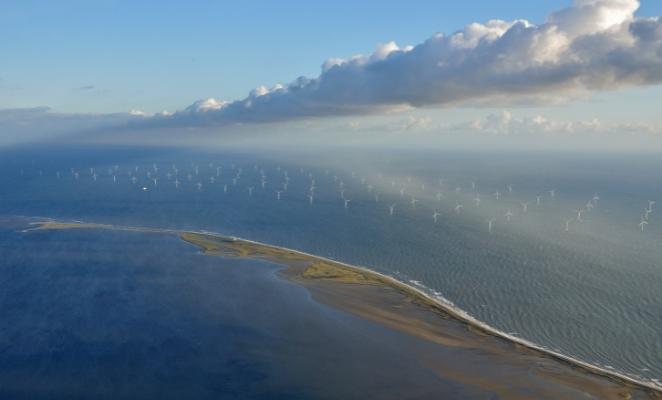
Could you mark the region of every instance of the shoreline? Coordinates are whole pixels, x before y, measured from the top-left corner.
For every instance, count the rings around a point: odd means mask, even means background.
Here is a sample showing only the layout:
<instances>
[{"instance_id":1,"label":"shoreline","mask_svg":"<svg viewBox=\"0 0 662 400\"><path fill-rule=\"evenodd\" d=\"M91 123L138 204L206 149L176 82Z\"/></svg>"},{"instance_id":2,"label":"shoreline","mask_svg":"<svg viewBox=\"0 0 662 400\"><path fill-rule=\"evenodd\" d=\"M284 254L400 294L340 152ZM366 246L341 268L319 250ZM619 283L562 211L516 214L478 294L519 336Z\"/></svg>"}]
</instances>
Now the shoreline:
<instances>
[{"instance_id":1,"label":"shoreline","mask_svg":"<svg viewBox=\"0 0 662 400\"><path fill-rule=\"evenodd\" d=\"M558 352L499 330L473 317L441 296L437 296L411 284L402 281L392 276L378 272L366 267L348 264L343 262L297 250L208 231L193 231L170 229L122 226L91 223L79 221L64 222L43 218L26 217L37 221L29 223L32 227L23 231L82 229L95 229L177 235L182 240L198 247L203 253L212 255L261 258L266 258L278 264L292 267L288 260L293 263L302 262L319 261L332 266L339 266L369 279L361 282L347 282L330 280L324 277L315 277L311 278L342 284L370 284L387 286L429 308L447 315L454 320L466 326L470 330L474 330L513 345L522 347L550 358L572 368L578 368L591 375L600 377L625 386L649 392L653 395L662 397L662 386L656 382L639 379L617 371L607 369ZM245 254L233 254L221 252L232 248L249 245L272 251L272 253L249 252ZM211 249L194 240L187 240L186 235L199 235L202 239L210 238L232 244L227 246L214 242L219 247ZM288 259L289 255L295 255L299 258Z\"/></svg>"}]
</instances>

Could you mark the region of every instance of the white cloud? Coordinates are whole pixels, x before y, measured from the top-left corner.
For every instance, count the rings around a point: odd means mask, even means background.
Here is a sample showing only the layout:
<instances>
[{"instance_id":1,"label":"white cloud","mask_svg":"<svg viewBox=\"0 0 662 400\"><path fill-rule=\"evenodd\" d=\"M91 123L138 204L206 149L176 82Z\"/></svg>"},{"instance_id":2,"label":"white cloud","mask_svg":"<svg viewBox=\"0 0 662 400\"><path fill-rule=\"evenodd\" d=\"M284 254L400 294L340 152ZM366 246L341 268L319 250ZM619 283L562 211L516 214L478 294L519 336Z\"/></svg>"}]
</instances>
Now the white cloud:
<instances>
[{"instance_id":1,"label":"white cloud","mask_svg":"<svg viewBox=\"0 0 662 400\"><path fill-rule=\"evenodd\" d=\"M597 135L606 136L651 135L662 136L662 127L644 123L606 123L595 117L583 120L567 121L550 119L541 115L516 117L509 111L505 110L496 114L490 114L482 118L467 122L450 125L438 125L441 131L447 132L513 136L537 136L552 135L575 136Z\"/></svg>"},{"instance_id":2,"label":"white cloud","mask_svg":"<svg viewBox=\"0 0 662 400\"><path fill-rule=\"evenodd\" d=\"M372 54L355 56L348 59L333 58L323 63L321 75L313 79L301 77L290 84L269 89L260 86L242 100L227 102L210 99L198 101L186 109L167 117L156 118L156 122L186 126L279 121L308 117L365 114L406 107L470 105L504 105L558 102L593 92L631 86L662 83L662 20L658 18L639 18L634 15L639 6L638 0L577 0L573 6L551 14L543 24L535 25L525 20L506 21L492 20L485 23L472 23L451 35L437 34L417 46L401 48L394 42L381 43Z\"/></svg>"}]
</instances>

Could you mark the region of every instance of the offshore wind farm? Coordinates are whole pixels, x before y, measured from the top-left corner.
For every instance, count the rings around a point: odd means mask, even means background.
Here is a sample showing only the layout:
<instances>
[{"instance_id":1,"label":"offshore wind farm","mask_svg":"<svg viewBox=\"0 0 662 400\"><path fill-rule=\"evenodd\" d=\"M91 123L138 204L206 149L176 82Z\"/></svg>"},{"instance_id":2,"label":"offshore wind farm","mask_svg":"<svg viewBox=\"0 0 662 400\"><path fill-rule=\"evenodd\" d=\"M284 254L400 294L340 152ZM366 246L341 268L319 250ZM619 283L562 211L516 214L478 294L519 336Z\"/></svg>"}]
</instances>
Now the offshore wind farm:
<instances>
[{"instance_id":1,"label":"offshore wind farm","mask_svg":"<svg viewBox=\"0 0 662 400\"><path fill-rule=\"evenodd\" d=\"M9 156L2 167L4 182L11 182L2 191L3 214L30 216L25 223L40 218L173 229L201 229L287 247L375 270L422 291L456 311L508 337L653 386L659 385L660 330L657 313L661 272L657 264L661 231L655 220L654 199L661 193L654 186L655 175L616 185L622 189L614 190L611 181L606 185L599 160L567 159L569 169L585 171L569 180L544 174L542 170L525 173L530 156L510 155L509 167L492 176L492 165L501 163L501 157L480 156L481 168L470 168L478 160L469 155L427 153L427 162L417 161L415 172L400 166L408 164L408 155L380 163L378 154L368 163L360 153L333 156L308 163L302 154L269 155L189 153L182 157L148 151L130 159L114 159L114 151L79 149L77 157L47 158L29 152L12 160ZM660 163L655 157L627 172L628 157L617 167L621 174L635 175ZM620 332L632 332L639 340L619 347L622 336ZM537 155L538 162L554 166L555 155ZM650 222L649 230L639 230L640 217ZM71 165L66 161L89 158L88 163ZM332 167L334 160L344 157L343 168ZM107 161L94 166L84 165L99 158ZM287 161L293 158L303 160L299 165ZM472 249L469 261L465 249Z\"/></svg>"}]
</instances>

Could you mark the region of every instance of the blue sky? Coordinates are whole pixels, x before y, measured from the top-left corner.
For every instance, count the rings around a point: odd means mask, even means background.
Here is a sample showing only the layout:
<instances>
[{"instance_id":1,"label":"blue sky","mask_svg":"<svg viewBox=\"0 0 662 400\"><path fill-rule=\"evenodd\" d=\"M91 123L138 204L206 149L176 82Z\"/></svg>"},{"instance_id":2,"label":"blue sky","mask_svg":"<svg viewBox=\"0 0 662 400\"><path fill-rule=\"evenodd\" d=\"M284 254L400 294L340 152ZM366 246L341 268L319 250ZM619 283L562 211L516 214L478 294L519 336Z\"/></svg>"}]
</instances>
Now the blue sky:
<instances>
[{"instance_id":1,"label":"blue sky","mask_svg":"<svg viewBox=\"0 0 662 400\"><path fill-rule=\"evenodd\" d=\"M289 82L301 75L312 77L319 75L322 62L331 57L348 57L358 53L369 54L377 44L393 40L402 45L420 43L436 32L450 33L471 22L483 22L495 18L509 20L524 18L536 23L544 21L548 13L570 5L572 1L514 1L468 0L459 2L427 1L358 2L354 1L317 2L301 1L170 1L148 2L126 1L52 1L4 0L0 17L0 54L4 55L0 73L0 108L47 106L63 112L115 112L139 109L151 112L180 109L201 98L214 97L230 100L242 98L255 86ZM644 0L637 15L662 15L662 1Z\"/></svg>"},{"instance_id":2,"label":"blue sky","mask_svg":"<svg viewBox=\"0 0 662 400\"><path fill-rule=\"evenodd\" d=\"M249 1L235 2L215 0L181 1L76 0L60 1L4 0L0 5L0 132L0 144L91 132L180 130L208 132L211 138L242 132L318 132L316 138L337 141L339 131L348 138L393 136L397 142L410 142L412 132L443 141L446 134L466 133L552 136L572 142L574 133L599 138L621 136L620 144L637 139L640 148L650 148L648 140L654 136L662 149L662 115L658 109L662 93L662 3L658 0L424 1Z\"/></svg>"}]
</instances>

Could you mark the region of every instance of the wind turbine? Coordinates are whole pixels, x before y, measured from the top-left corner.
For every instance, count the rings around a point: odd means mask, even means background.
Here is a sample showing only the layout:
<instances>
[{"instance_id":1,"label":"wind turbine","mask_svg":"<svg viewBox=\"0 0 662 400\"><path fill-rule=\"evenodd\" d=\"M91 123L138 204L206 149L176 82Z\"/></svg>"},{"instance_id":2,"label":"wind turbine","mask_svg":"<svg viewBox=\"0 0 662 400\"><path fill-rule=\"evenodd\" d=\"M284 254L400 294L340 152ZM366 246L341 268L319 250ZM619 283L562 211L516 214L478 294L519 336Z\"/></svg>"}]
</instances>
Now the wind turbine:
<instances>
[{"instance_id":1,"label":"wind turbine","mask_svg":"<svg viewBox=\"0 0 662 400\"><path fill-rule=\"evenodd\" d=\"M501 194L498 190L494 193L494 195L497 201L499 201Z\"/></svg>"},{"instance_id":2,"label":"wind turbine","mask_svg":"<svg viewBox=\"0 0 662 400\"><path fill-rule=\"evenodd\" d=\"M648 225L648 222L642 218L640 223L638 225L640 228L642 232L644 232L645 226Z\"/></svg>"},{"instance_id":3,"label":"wind turbine","mask_svg":"<svg viewBox=\"0 0 662 400\"><path fill-rule=\"evenodd\" d=\"M311 194L311 195L306 196L309 198L309 204L312 205L314 200L314 195Z\"/></svg>"},{"instance_id":4,"label":"wind turbine","mask_svg":"<svg viewBox=\"0 0 662 400\"><path fill-rule=\"evenodd\" d=\"M277 200L281 200L281 197L282 191L276 191L276 196Z\"/></svg>"},{"instance_id":5,"label":"wind turbine","mask_svg":"<svg viewBox=\"0 0 662 400\"><path fill-rule=\"evenodd\" d=\"M487 221L488 225L488 233L491 234L492 232L493 224L495 221L495 219L490 219Z\"/></svg>"},{"instance_id":6,"label":"wind turbine","mask_svg":"<svg viewBox=\"0 0 662 400\"><path fill-rule=\"evenodd\" d=\"M348 199L344 199L344 208L347 209L349 204L352 201Z\"/></svg>"},{"instance_id":7,"label":"wind turbine","mask_svg":"<svg viewBox=\"0 0 662 400\"><path fill-rule=\"evenodd\" d=\"M176 190L177 189L178 189L180 185L180 181L176 178L174 182Z\"/></svg>"},{"instance_id":8,"label":"wind turbine","mask_svg":"<svg viewBox=\"0 0 662 400\"><path fill-rule=\"evenodd\" d=\"M523 213L526 214L528 210L528 202L521 202L520 205L521 203Z\"/></svg>"},{"instance_id":9,"label":"wind turbine","mask_svg":"<svg viewBox=\"0 0 662 400\"><path fill-rule=\"evenodd\" d=\"M507 187L509 193L512 193L513 191L513 186L512 184L508 184Z\"/></svg>"},{"instance_id":10,"label":"wind turbine","mask_svg":"<svg viewBox=\"0 0 662 400\"><path fill-rule=\"evenodd\" d=\"M541 201L542 197L541 195L537 195L536 198L536 205L539 206L541 205Z\"/></svg>"},{"instance_id":11,"label":"wind turbine","mask_svg":"<svg viewBox=\"0 0 662 400\"><path fill-rule=\"evenodd\" d=\"M202 190L202 186L203 186L201 182L199 182L198 181L197 186L198 191L201 191Z\"/></svg>"},{"instance_id":12,"label":"wind turbine","mask_svg":"<svg viewBox=\"0 0 662 400\"><path fill-rule=\"evenodd\" d=\"M440 191L436 193L436 195L437 201L441 201L441 199L443 196L443 195Z\"/></svg>"},{"instance_id":13,"label":"wind turbine","mask_svg":"<svg viewBox=\"0 0 662 400\"><path fill-rule=\"evenodd\" d=\"M564 226L564 230L565 232L569 232L569 225L572 220L573 219L569 219L567 218L565 219L564 220L565 224Z\"/></svg>"},{"instance_id":14,"label":"wind turbine","mask_svg":"<svg viewBox=\"0 0 662 400\"><path fill-rule=\"evenodd\" d=\"M439 216L441 216L441 214L435 209L433 214L432 216L435 224L436 224Z\"/></svg>"},{"instance_id":15,"label":"wind turbine","mask_svg":"<svg viewBox=\"0 0 662 400\"><path fill-rule=\"evenodd\" d=\"M393 216L395 208L395 204L393 204L389 206L389 212L390 216Z\"/></svg>"},{"instance_id":16,"label":"wind turbine","mask_svg":"<svg viewBox=\"0 0 662 400\"><path fill-rule=\"evenodd\" d=\"M594 205L592 201L588 201L585 206L585 207L588 212L592 211L592 210L594 207Z\"/></svg>"},{"instance_id":17,"label":"wind turbine","mask_svg":"<svg viewBox=\"0 0 662 400\"><path fill-rule=\"evenodd\" d=\"M458 215L460 214L462 209L463 209L463 205L459 203L457 203L455 207L455 211Z\"/></svg>"},{"instance_id":18,"label":"wind turbine","mask_svg":"<svg viewBox=\"0 0 662 400\"><path fill-rule=\"evenodd\" d=\"M509 208L505 214L505 218L506 217L508 223L512 222L511 221L511 219L514 215Z\"/></svg>"},{"instance_id":19,"label":"wind turbine","mask_svg":"<svg viewBox=\"0 0 662 400\"><path fill-rule=\"evenodd\" d=\"M223 189L224 193L227 193L228 189L228 185L226 184L224 184Z\"/></svg>"},{"instance_id":20,"label":"wind turbine","mask_svg":"<svg viewBox=\"0 0 662 400\"><path fill-rule=\"evenodd\" d=\"M477 196L472 200L475 202L476 207L479 207L481 202L481 199L479 195L475 195Z\"/></svg>"},{"instance_id":21,"label":"wind turbine","mask_svg":"<svg viewBox=\"0 0 662 400\"><path fill-rule=\"evenodd\" d=\"M412 208L416 209L416 203L420 201L419 200L413 197L412 197L410 202L412 206Z\"/></svg>"},{"instance_id":22,"label":"wind turbine","mask_svg":"<svg viewBox=\"0 0 662 400\"><path fill-rule=\"evenodd\" d=\"M553 190L549 190L548 193L549 193L551 198L554 198L555 197L556 189L551 189Z\"/></svg>"},{"instance_id":23,"label":"wind turbine","mask_svg":"<svg viewBox=\"0 0 662 400\"><path fill-rule=\"evenodd\" d=\"M576 218L577 222L581 222L583 221L582 218L583 209L580 208L580 209L573 210L575 211L577 215Z\"/></svg>"}]
</instances>

